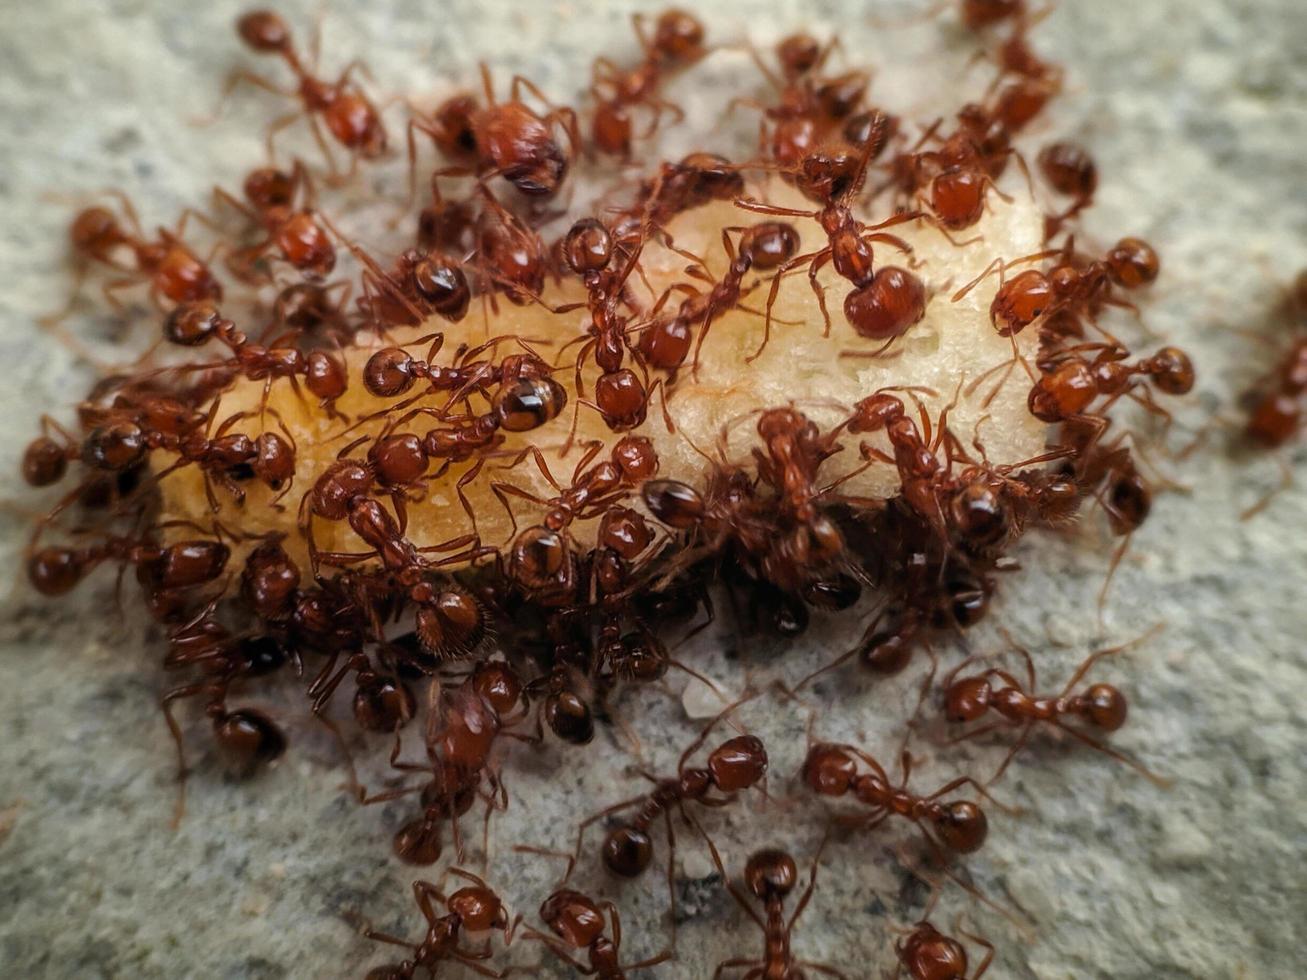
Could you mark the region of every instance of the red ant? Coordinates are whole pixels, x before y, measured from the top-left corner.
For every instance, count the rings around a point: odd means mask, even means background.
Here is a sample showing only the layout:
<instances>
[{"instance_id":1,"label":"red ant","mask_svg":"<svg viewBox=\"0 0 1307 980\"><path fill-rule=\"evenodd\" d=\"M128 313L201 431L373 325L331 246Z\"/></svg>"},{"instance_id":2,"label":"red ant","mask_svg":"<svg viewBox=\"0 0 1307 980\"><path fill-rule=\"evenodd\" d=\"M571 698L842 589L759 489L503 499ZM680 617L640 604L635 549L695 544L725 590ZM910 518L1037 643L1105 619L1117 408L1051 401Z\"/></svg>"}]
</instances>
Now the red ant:
<instances>
[{"instance_id":1,"label":"red ant","mask_svg":"<svg viewBox=\"0 0 1307 980\"><path fill-rule=\"evenodd\" d=\"M825 796L837 797L853 793L870 811L856 818L856 825L862 830L870 830L892 814L906 818L917 825L930 844L952 853L966 854L979 850L987 837L988 823L985 813L977 804L969 801L939 802L939 798L967 784L993 802L982 786L970 777L958 777L928 797L917 797L905 788L910 777L912 759L906 749L901 757L903 776L898 785L891 782L885 771L875 759L853 746L829 743L814 743L809 750L803 769L803 779L812 792ZM871 771L860 774L856 763L860 758Z\"/></svg>"},{"instance_id":2,"label":"red ant","mask_svg":"<svg viewBox=\"0 0 1307 980\"><path fill-rule=\"evenodd\" d=\"M508 564L508 576L528 590L541 591L554 584L558 570L568 560L561 552L567 549L566 530L573 522L606 513L611 505L654 475L658 468L658 458L649 440L639 436L625 436L613 445L609 459L585 469L603 447L599 442L594 443L577 463L571 484L566 490L560 489L538 453L535 460L544 476L560 493L551 500L544 500L512 484L496 482L490 486L507 511L515 533L517 525L506 495L512 495L547 508L542 524L525 530L514 539Z\"/></svg>"},{"instance_id":3,"label":"red ant","mask_svg":"<svg viewBox=\"0 0 1307 980\"><path fill-rule=\"evenodd\" d=\"M471 950L459 944L463 933L477 934L498 931L503 933L505 945L510 945L513 933L507 911L499 898L481 878L459 868L449 868L444 877L455 875L471 883L446 897L438 885L421 879L411 882L414 898L427 924L425 937L417 944L368 927L363 933L368 939L409 949L413 956L403 961L374 968L367 973L366 980L412 980L420 969L434 978L444 962L456 962L482 976L500 978L508 976L508 971L492 971L480 963L491 956L489 943L481 950ZM443 903L448 911L441 915L435 902Z\"/></svg>"},{"instance_id":4,"label":"red ant","mask_svg":"<svg viewBox=\"0 0 1307 980\"><path fill-rule=\"evenodd\" d=\"M260 278L255 271L256 262L275 248L287 262L307 279L322 280L334 270L336 259L335 247L317 221L310 205L296 209L295 202L298 191L311 198L308 174L298 161L290 174L270 167L256 169L247 176L243 186L246 203L221 188L214 188L215 199L226 203L266 230L267 238L258 244L237 250L228 256L228 266L235 275L247 282L257 282Z\"/></svg>"},{"instance_id":5,"label":"red ant","mask_svg":"<svg viewBox=\"0 0 1307 980\"><path fill-rule=\"evenodd\" d=\"M703 743L718 721L732 710L733 706L706 727L680 756L677 777L656 781L655 791L605 808L579 824L576 852L579 856L584 830L597 820L636 805L641 807L633 819L608 831L602 849L603 862L610 872L625 878L636 877L646 870L653 858L653 843L647 830L660 815L666 820L670 847L674 839L671 829L671 808L676 807L684 814L685 801L695 801L705 806L716 807L729 805L738 793L757 785L767 773L768 761L767 750L759 738L750 735L736 736L724 742L709 754L706 767L686 767L687 760ZM673 856L669 856L669 891L672 887Z\"/></svg>"},{"instance_id":6,"label":"red ant","mask_svg":"<svg viewBox=\"0 0 1307 980\"><path fill-rule=\"evenodd\" d=\"M682 10L670 9L660 14L655 24L652 39L646 37L642 14L633 15L634 25L646 59L634 68L622 70L607 58L597 58L593 68L591 92L597 103L592 123L592 137L595 146L603 153L630 159L633 128L628 109L642 104L652 110L652 120L641 138L653 136L664 110L671 110L679 122L685 115L679 107L658 97L656 91L667 72L687 67L703 56L704 27L694 16Z\"/></svg>"},{"instance_id":7,"label":"red ant","mask_svg":"<svg viewBox=\"0 0 1307 980\"><path fill-rule=\"evenodd\" d=\"M146 588L156 592L180 592L210 583L221 577L230 556L230 547L218 541L201 539L180 541L166 546L120 537L108 537L100 544L84 548L47 547L29 554L27 568L29 580L41 595L54 597L68 593L91 571L103 561L112 560L136 566L138 578Z\"/></svg>"},{"instance_id":8,"label":"red ant","mask_svg":"<svg viewBox=\"0 0 1307 980\"><path fill-rule=\"evenodd\" d=\"M1066 210L1046 219L1045 239L1051 238L1065 221L1073 217L1091 204L1098 184L1098 172L1094 160L1082 146L1073 142L1054 142L1040 150L1037 161L1043 175L1056 192L1072 198L1072 202Z\"/></svg>"},{"instance_id":9,"label":"red ant","mask_svg":"<svg viewBox=\"0 0 1307 980\"><path fill-rule=\"evenodd\" d=\"M869 79L864 71L852 71L826 80L815 76L839 41L833 40L824 46L809 35L800 33L786 37L776 45L776 56L782 73L778 78L751 49L755 63L779 94L777 104L768 106L737 98L730 105L749 104L759 108L775 124L769 137L764 123L761 145L771 161L783 168L794 167L831 136L835 128L845 123L847 133L859 134L859 138L850 141L862 149L869 143L875 144L868 152L868 159L875 159L889 135L888 118L876 111L854 115L863 99Z\"/></svg>"},{"instance_id":10,"label":"red ant","mask_svg":"<svg viewBox=\"0 0 1307 980\"><path fill-rule=\"evenodd\" d=\"M712 979L717 980L728 970L748 967L744 980L803 980L805 968L838 978L846 978L845 974L828 965L796 958L790 948L790 938L797 920L806 908L815 889L820 849L814 861L807 886L788 920L784 918L784 901L798 883L798 870L793 857L780 849L765 849L754 852L745 864L744 879L750 893L764 905L765 919L756 912L746 897L732 882L712 841L705 836L714 862L729 893L763 932L765 939L764 956L760 959L729 959L718 963Z\"/></svg>"},{"instance_id":11,"label":"red ant","mask_svg":"<svg viewBox=\"0 0 1307 980\"><path fill-rule=\"evenodd\" d=\"M242 41L256 53L281 56L296 77L298 88L287 91L262 76L245 71L237 71L230 76L224 91L224 99L239 83L244 82L285 97L299 100L314 137L334 175L337 166L319 126L319 116L335 140L351 153L351 174L359 158L373 159L382 155L386 148L386 132L377 109L349 78L359 63L353 62L345 68L334 83L316 77L304 64L295 49L289 27L280 16L270 11L257 10L244 14L237 22L237 31ZM291 114L270 124L267 136L269 158L274 157L273 138L278 131L296 120L299 114ZM317 40L315 36L313 62L317 60Z\"/></svg>"},{"instance_id":12,"label":"red ant","mask_svg":"<svg viewBox=\"0 0 1307 980\"><path fill-rule=\"evenodd\" d=\"M539 916L558 938L544 934L528 926L525 931L530 937L545 942L552 952L584 975L597 977L601 980L626 980L626 971L647 968L666 961L672 957L672 951L668 950L640 962L624 965L620 964L621 922L617 908L609 901L598 902L576 891L564 888L554 891L541 905ZM583 963L572 956L569 950L586 950L588 962ZM605 911L611 924L612 937L606 936Z\"/></svg>"},{"instance_id":13,"label":"red ant","mask_svg":"<svg viewBox=\"0 0 1307 980\"><path fill-rule=\"evenodd\" d=\"M855 218L849 204L866 179L867 148L857 152L817 150L805 157L797 169L801 187L824 206L812 211L780 207L745 198L735 200L736 207L770 216L811 218L819 223L827 236L827 246L792 258L778 266L767 302L764 338L755 359L769 339L771 316L782 278L793 270L807 265L810 286L818 299L828 336L832 326L823 288L816 278L823 265L831 262L839 275L853 283L854 289L845 297L844 310L849 324L859 335L875 339L895 338L925 315L925 288L912 272L893 266L874 267L872 242L886 243L908 254L912 249L900 237L882 233L881 229L921 218L920 211L900 214L870 226Z\"/></svg>"},{"instance_id":14,"label":"red ant","mask_svg":"<svg viewBox=\"0 0 1307 980\"><path fill-rule=\"evenodd\" d=\"M978 675L960 677L961 670L978 658L969 656L945 678L945 714L949 721L956 723L976 721L992 710L1003 718L968 732L955 740L973 738L1004 727L1021 726L1020 735L989 783L997 781L1026 742L1032 729L1039 722L1050 724L1074 738L1130 766L1161 786L1168 783L1132 760L1065 722L1063 718L1080 718L1100 732L1109 733L1120 729L1126 721L1128 706L1125 696L1113 685L1102 683L1092 685L1082 693L1072 695L1072 690L1101 659L1118 654L1143 641L1157 631L1156 627L1143 637L1130 643L1097 651L1085 659L1058 696L1052 697L1036 696L1035 668L1029 651L1013 642L1012 647L1020 654L1027 667L1027 685L1023 687L1010 673L994 667ZM996 686L995 680L1003 682L1007 687Z\"/></svg>"},{"instance_id":15,"label":"red ant","mask_svg":"<svg viewBox=\"0 0 1307 980\"><path fill-rule=\"evenodd\" d=\"M578 151L580 143L575 112L571 108L553 106L538 88L522 75L514 75L511 81L509 101L496 102L489 67L482 63L481 74L487 104L485 108L467 107L466 125L476 148L477 169L481 180L501 175L523 195L534 198L552 197L557 193L571 163L554 138L554 126L561 126L568 137L573 155ZM520 100L524 88L546 105L547 112L542 116ZM436 171L432 181L444 176L463 176L469 173L468 166L455 166Z\"/></svg>"},{"instance_id":16,"label":"red ant","mask_svg":"<svg viewBox=\"0 0 1307 980\"><path fill-rule=\"evenodd\" d=\"M696 372L703 343L714 320L740 304L744 277L753 269L777 271L773 280L772 299L776 291L775 286L794 257L799 245L799 233L789 223L770 221L743 228L725 228L722 232L722 241L729 265L721 280L714 282L700 266L692 267L691 274L712 284L707 294L693 294L681 304L677 319L690 324L701 321L695 348L694 365ZM678 330L670 323L661 323L656 319L658 306L653 310L654 324L645 330L654 332L648 346L654 351L666 346L668 336L677 336ZM734 230L740 233L738 249L733 245L730 236ZM752 362L760 354L767 341L766 336L758 352L745 360ZM664 357L659 359L659 367L671 358Z\"/></svg>"},{"instance_id":17,"label":"red ant","mask_svg":"<svg viewBox=\"0 0 1307 980\"><path fill-rule=\"evenodd\" d=\"M428 760L424 765L399 761L400 742L398 735L389 761L393 769L423 773L430 779L421 789L422 814L396 831L393 843L395 854L407 863L423 865L435 863L441 852L441 828L445 820L451 820L458 851L462 854L457 818L473 807L482 778L488 771L491 749L504 724L527 710L526 692L515 671L503 661L483 661L438 706L439 715L431 715L424 743ZM410 786L360 798L369 804L395 799L415 791ZM503 791L497 777L491 769L492 788Z\"/></svg>"},{"instance_id":18,"label":"red ant","mask_svg":"<svg viewBox=\"0 0 1307 980\"><path fill-rule=\"evenodd\" d=\"M994 946L980 937L964 933L986 949L986 954L973 973L969 974L969 960L965 949L959 941L941 933L928 921L920 921L906 937L896 942L895 951L899 961L895 976L899 976L905 968L911 980L979 980L988 970L994 958Z\"/></svg>"},{"instance_id":19,"label":"red ant","mask_svg":"<svg viewBox=\"0 0 1307 980\"><path fill-rule=\"evenodd\" d=\"M560 315L585 306L590 316L589 335L577 355L575 371L578 396L583 392L582 367L587 354L593 349L595 362L601 373L595 384L595 406L611 430L624 431L644 423L651 393L632 370L623 366L629 319L619 314L618 305L626 300L626 281L636 268L644 237L637 241L620 269L614 266L614 242L607 228L596 219L583 219L572 226L562 243L563 260L568 270L581 278L587 290L587 302L560 306L553 311ZM583 402L578 399L577 412Z\"/></svg>"},{"instance_id":20,"label":"red ant","mask_svg":"<svg viewBox=\"0 0 1307 980\"><path fill-rule=\"evenodd\" d=\"M1284 445L1297 433L1300 424L1302 395L1307 391L1307 338L1298 338L1291 346L1280 363L1274 385L1255 404L1246 423L1245 433L1261 445L1272 448ZM1284 307L1289 315L1307 322L1307 269L1298 276ZM1250 516L1266 504L1268 499L1244 516Z\"/></svg>"},{"instance_id":21,"label":"red ant","mask_svg":"<svg viewBox=\"0 0 1307 980\"><path fill-rule=\"evenodd\" d=\"M185 245L181 238L189 214L184 214L174 233L159 227L156 242L146 238L130 201L123 197L122 201L132 231L128 231L110 210L99 207L88 208L77 215L70 228L70 239L74 252L82 259L94 261L129 274L127 278L113 280L104 284L101 291L115 309L122 308L114 295L117 290L145 281L149 282L149 297L156 306L163 310L162 297L174 303L221 299L223 291L221 285L213 275L207 262L200 259ZM124 264L116 255L122 248L131 253L133 265ZM57 314L50 322L61 318Z\"/></svg>"}]
</instances>

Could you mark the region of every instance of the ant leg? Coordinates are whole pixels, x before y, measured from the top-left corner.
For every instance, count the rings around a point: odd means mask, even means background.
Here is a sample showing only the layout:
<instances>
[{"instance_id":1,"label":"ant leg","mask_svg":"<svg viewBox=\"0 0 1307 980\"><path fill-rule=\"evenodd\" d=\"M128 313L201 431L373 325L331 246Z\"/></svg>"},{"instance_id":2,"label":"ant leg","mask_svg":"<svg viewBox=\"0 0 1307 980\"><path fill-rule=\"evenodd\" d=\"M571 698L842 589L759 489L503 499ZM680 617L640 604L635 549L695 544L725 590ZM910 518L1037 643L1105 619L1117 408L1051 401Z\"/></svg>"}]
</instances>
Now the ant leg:
<instances>
[{"instance_id":1,"label":"ant leg","mask_svg":"<svg viewBox=\"0 0 1307 980\"><path fill-rule=\"evenodd\" d=\"M1158 775L1127 755L1054 718L1051 723L1075 739L1132 768L1161 788L1169 788L1175 783L1172 779Z\"/></svg>"},{"instance_id":2,"label":"ant leg","mask_svg":"<svg viewBox=\"0 0 1307 980\"><path fill-rule=\"evenodd\" d=\"M987 781L986 785L992 785L1001 778L1010 764L1027 742L1036 722L1032 719L1026 722L1016 740L999 766ZM987 730L983 728L972 734L972 736L981 734ZM1001 723L988 727L989 731L994 728L1001 727Z\"/></svg>"},{"instance_id":3,"label":"ant leg","mask_svg":"<svg viewBox=\"0 0 1307 980\"><path fill-rule=\"evenodd\" d=\"M1145 642L1163 629L1163 624L1159 622L1139 637L1118 646L1094 652L1084 661L1072 676L1061 693L1061 697L1067 696L1097 662L1104 658L1125 652Z\"/></svg>"},{"instance_id":4,"label":"ant leg","mask_svg":"<svg viewBox=\"0 0 1307 980\"><path fill-rule=\"evenodd\" d=\"M971 787L988 801L1010 816L1020 813L1019 808L1002 803L991 795L980 782L969 776L963 776L953 780L934 793L922 799L929 801L937 799L965 785Z\"/></svg>"},{"instance_id":5,"label":"ant leg","mask_svg":"<svg viewBox=\"0 0 1307 980\"><path fill-rule=\"evenodd\" d=\"M722 878L724 886L743 910L750 916L760 929L766 932L766 924L748 900L740 891L732 881L722 862L719 852L696 818L690 815L689 820L708 846L712 860Z\"/></svg>"},{"instance_id":6,"label":"ant leg","mask_svg":"<svg viewBox=\"0 0 1307 980\"><path fill-rule=\"evenodd\" d=\"M415 900L424 917L433 926L440 917L439 911L432 906L432 898L443 904L447 901L446 897L438 887L430 881L422 880L414 880L411 885ZM455 869L446 870L446 875Z\"/></svg>"}]
</instances>

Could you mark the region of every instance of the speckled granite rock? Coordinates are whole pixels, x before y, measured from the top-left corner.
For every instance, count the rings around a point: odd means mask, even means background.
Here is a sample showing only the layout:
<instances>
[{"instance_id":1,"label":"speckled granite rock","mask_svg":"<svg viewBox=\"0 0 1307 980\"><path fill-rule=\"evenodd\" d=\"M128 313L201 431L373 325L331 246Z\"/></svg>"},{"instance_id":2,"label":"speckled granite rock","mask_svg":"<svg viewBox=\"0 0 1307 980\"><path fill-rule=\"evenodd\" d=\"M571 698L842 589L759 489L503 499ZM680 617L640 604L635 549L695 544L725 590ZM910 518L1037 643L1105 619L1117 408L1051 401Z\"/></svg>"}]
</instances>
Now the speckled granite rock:
<instances>
[{"instance_id":1,"label":"speckled granite rock","mask_svg":"<svg viewBox=\"0 0 1307 980\"><path fill-rule=\"evenodd\" d=\"M1182 486L1162 497L1116 578L1105 639L1129 639L1160 620L1163 634L1102 668L1132 696L1132 720L1114 743L1176 781L1164 791L1094 752L1037 739L998 790L1021 814L993 812L990 843L966 865L978 888L1032 920L1029 936L949 888L941 924L960 911L999 947L993 977L1274 978L1300 973L1307 840L1305 680L1307 476L1301 444L1287 453L1299 481L1256 520L1241 524L1237 513L1279 478L1274 459L1235 452L1220 428L1183 464L1155 454L1156 467ZM342 793L339 760L296 702L280 710L296 740L280 767L251 785L223 782L193 727L197 763L186 821L172 832L173 750L154 702L163 686L155 632L134 612L113 614L111 575L100 577L68 604L43 604L17 579L28 514L40 501L10 477L0 550L7 569L0 655L0 975L7 977L352 977L385 957L346 921L357 911L396 931L417 929L405 885L414 875L386 856L400 807L357 808ZM1226 416L1272 356L1248 334L1270 334L1275 284L1306 263L1307 9L1299 0L1111 2L1063 5L1038 30L1039 49L1069 66L1068 93L1035 140L1070 133L1092 146L1104 179L1085 233L1103 240L1137 232L1160 246L1166 268L1145 313L1149 328L1193 351L1201 370L1199 390L1178 413L1182 430L1196 431L1213 412ZM186 121L209 112L226 71L249 61L229 32L238 3L15 2L4 11L0 64L0 472L11 474L43 408L70 403L92 374L33 320L67 297L64 229L71 208L107 187L123 188L157 224L259 160L268 99L242 97L218 126L196 129ZM440 92L473 79L477 58L529 74L563 101L574 100L599 49L630 53L626 4L395 1L325 17L328 57L366 56L382 91ZM506 767L513 805L494 821L491 878L531 921L559 867L510 852L515 840L567 848L574 819L641 786L635 760L607 731L587 750L515 754ZM970 45L953 26L892 30L866 16L867 3L717 3L708 16L713 38L770 41L791 28L839 26L848 56L880 66L874 94L921 117L962 76ZM889 967L895 926L918 915L928 895L902 878L895 854L912 833L887 826L871 837L832 840L814 901L795 934L799 952L863 978ZM1110 548L1091 519L1076 536L1030 539L990 621L971 634L974 649L995 649L997 622L1036 649L1050 687L1101 641L1094 608ZM678 852L679 958L659 975L705 977L720 958L755 954L762 940L713 879L702 848L685 832ZM850 671L806 694L823 707L822 734L861 737L876 754L892 757L920 675L874 685ZM714 815L708 825L735 870L753 847L779 843L810 859L821 827L805 804L754 800ZM739 689L746 662L760 679L798 676L849 642L848 631L819 623L798 651L735 650L728 635L709 637L692 656ZM666 771L695 730L675 699L651 690L623 702L653 770ZM663 948L667 896L659 876L621 890L587 869L581 882L620 899L632 958ZM783 798L803 753L805 716L760 700L740 714L773 748L772 795ZM925 762L913 785L944 783L961 766L992 764L1002 746L976 744ZM106 358L119 327L89 303L71 325ZM739 51L717 55L699 78L753 79ZM312 22L310 3L289 6L298 25ZM539 944L520 943L518 961L534 962ZM692 105L701 131L718 118ZM729 128L746 135L754 121L743 114Z\"/></svg>"}]
</instances>

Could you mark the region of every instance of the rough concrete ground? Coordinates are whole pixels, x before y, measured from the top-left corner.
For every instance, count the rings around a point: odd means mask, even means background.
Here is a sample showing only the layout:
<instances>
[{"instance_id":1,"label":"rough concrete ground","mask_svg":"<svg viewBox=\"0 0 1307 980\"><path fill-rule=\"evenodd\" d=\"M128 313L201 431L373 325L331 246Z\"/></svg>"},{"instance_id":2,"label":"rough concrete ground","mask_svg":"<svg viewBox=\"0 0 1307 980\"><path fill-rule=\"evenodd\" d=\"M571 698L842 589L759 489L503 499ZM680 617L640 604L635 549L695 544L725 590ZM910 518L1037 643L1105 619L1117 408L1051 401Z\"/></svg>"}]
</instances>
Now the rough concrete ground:
<instances>
[{"instance_id":1,"label":"rough concrete ground","mask_svg":"<svg viewBox=\"0 0 1307 980\"><path fill-rule=\"evenodd\" d=\"M975 650L998 649L997 623L1038 651L1042 677L1055 686L1095 645L1129 639L1162 621L1164 633L1102 668L1131 695L1132 719L1113 744L1175 780L1165 791L1090 750L1038 740L998 789L1022 814L992 813L991 841L966 866L979 889L1034 921L1030 938L950 888L940 922L958 912L999 947L994 977L1290 977L1303 969L1298 932L1307 915L1301 871L1307 837L1303 718L1307 495L1301 443L1282 454L1299 479L1254 521L1238 514L1280 478L1274 457L1245 453L1219 424L1187 460L1149 456L1178 487L1161 497L1116 578L1104 632L1094 616L1110 545L1091 519L1074 536L1030 538L990 620L970 635ZM136 613L113 614L111 575L58 606L39 602L18 578L27 519L39 501L10 476L2 546L9 569L0 658L0 899L0 975L19 977L353 977L384 954L356 936L343 914L361 910L391 930L416 931L405 870L386 856L402 808L358 808L339 792L342 774L330 744L314 736L303 708L282 709L296 743L278 769L252 785L223 782L195 725L189 816L176 834L167 828L174 795L172 748L154 702L162 686L156 635ZM1037 30L1038 48L1068 66L1068 93L1033 142L1070 133L1094 149L1103 182L1085 233L1102 244L1133 232L1159 245L1165 270L1146 308L1147 329L1192 351L1201 371L1198 389L1182 410L1174 445L1215 417L1236 419L1238 398L1268 367L1285 331L1270 319L1278 285L1307 263L1307 205L1300 162L1307 139L1307 8L1294 0L1111 2L1061 5ZM116 186L141 205L147 224L162 223L260 159L262 122L275 112L270 99L243 96L220 125L198 130L184 121L208 112L231 65L250 63L229 32L238 3L11 3L0 36L0 275L0 471L11 474L41 412L72 403L93 375L33 320L68 296L64 226L73 208ZM453 79L472 82L477 59L526 73L561 100L575 102L594 53L631 54L626 5L459 3L396 2L326 15L328 59L364 55L382 91L444 91ZM556 749L507 761L513 807L495 821L492 879L530 921L559 868L508 851L515 840L564 847L573 821L640 785L633 758L605 733L583 754ZM894 927L919 915L925 890L903 887L895 852L912 834L887 826L872 839L836 838L827 847L816 897L795 933L798 950L861 978L888 967ZM770 40L796 27L840 31L846 57L882 66L872 93L894 107L961 72L970 43L948 24L889 31L853 3L722 3L705 12L713 38ZM687 832L680 845L680 960L658 974L705 977L718 960L759 951L762 939L709 874L711 867ZM811 692L825 736L864 734L872 752L890 757L920 674L874 686L849 670ZM751 800L708 823L736 873L753 847L780 842L808 861L820 832L815 809ZM850 624L818 624L798 649L737 650L723 633L693 656L739 688L745 662L761 677L800 675L850 640ZM695 730L674 699L649 691L626 703L652 769L666 772ZM587 870L583 883L621 900L631 956L655 953L666 942L665 892L658 878L622 889ZM740 714L773 748L772 794L783 798L803 752L805 715L762 700ZM913 778L924 788L1002 755L999 742L945 752ZM70 325L107 357L117 327L91 303ZM748 63L739 57L712 68L737 85ZM312 22L311 4L285 5L297 26ZM517 955L530 963L540 951L524 942Z\"/></svg>"}]
</instances>

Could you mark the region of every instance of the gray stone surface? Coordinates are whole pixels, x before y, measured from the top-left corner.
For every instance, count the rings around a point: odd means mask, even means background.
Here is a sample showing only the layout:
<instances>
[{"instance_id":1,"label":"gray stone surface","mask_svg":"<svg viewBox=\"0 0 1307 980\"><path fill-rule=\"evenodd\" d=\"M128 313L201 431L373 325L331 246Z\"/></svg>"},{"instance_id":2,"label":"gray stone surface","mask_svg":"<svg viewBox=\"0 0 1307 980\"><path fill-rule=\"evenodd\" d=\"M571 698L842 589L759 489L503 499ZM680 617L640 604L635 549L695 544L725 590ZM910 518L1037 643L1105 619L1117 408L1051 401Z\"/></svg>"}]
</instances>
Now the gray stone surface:
<instances>
[{"instance_id":1,"label":"gray stone surface","mask_svg":"<svg viewBox=\"0 0 1307 980\"><path fill-rule=\"evenodd\" d=\"M1156 470L1173 480L1118 573L1103 632L1094 610L1111 546L1094 518L1070 535L1027 539L994 616L970 638L977 651L998 649L997 623L1037 650L1045 686L1054 687L1098 643L1128 639L1161 621L1165 632L1101 669L1132 697L1132 720L1113 743L1176 781L1165 791L1083 747L1038 738L997 790L1021 815L993 812L990 843L966 865L978 888L1032 921L1026 936L950 887L938 918L946 926L957 911L999 946L993 977L1286 978L1303 970L1306 725L1303 718L1307 495L1301 443L1283 454L1300 479L1252 522L1237 515L1280 477L1273 456L1243 454L1221 425L1187 461L1148 451ZM0 642L0 977L177 977L254 978L354 976L385 954L354 934L344 915L362 910L389 929L417 930L405 885L413 876L386 856L400 807L357 808L342 794L339 761L299 706L281 708L295 744L279 768L251 785L219 778L198 724L189 730L197 764L186 822L171 832L174 757L154 700L163 686L156 633L133 611L114 613L112 575L99 576L67 604L38 602L18 576L28 519L41 500L8 477L0 552L5 578ZM1213 417L1236 418L1238 397L1267 367L1285 332L1269 316L1278 284L1307 262L1302 154L1307 142L1307 8L1298 0L1111 2L1063 5L1038 29L1038 47L1069 67L1068 93L1035 140L1068 132L1092 146L1104 179L1086 234L1102 243L1135 232L1160 246L1166 269L1145 309L1148 329L1193 351L1202 375L1181 411L1175 445ZM110 186L125 190L154 225L258 161L269 98L242 96L219 125L196 129L231 65L250 63L229 32L237 3L9 2L0 33L0 469L10 475L43 410L71 403L93 372L33 321L68 296L64 230L72 209ZM631 54L625 4L397 1L325 16L328 63L365 55L382 91L441 92L485 58L500 71L523 70L562 100L574 101L594 53ZM491 878L530 921L558 866L508 850L515 840L565 848L575 819L640 787L636 760L605 731L587 751L516 752L506 765L513 805L494 822ZM913 834L888 824L872 835L831 840L815 899L795 933L798 950L861 978L888 968L895 926L919 914L925 891L903 886L895 855ZM890 31L865 15L870 3L718 3L708 15L713 38L770 40L793 27L840 28L847 56L881 66L874 92L894 108L956 86L971 47L952 25ZM751 799L707 823L736 872L752 847L780 842L808 861L821 831L815 808L786 800L804 748L804 714L761 700L740 713L773 747L772 803ZM762 938L712 879L700 845L681 834L679 959L659 975L707 976L718 959L758 952ZM863 736L872 753L891 758L920 673L873 686L849 670L809 692L826 736ZM746 664L758 680L798 676L847 643L851 627L819 623L799 650L739 649L722 633L688 654L739 689ZM668 771L694 731L675 698L651 690L623 702L652 770ZM620 889L586 866L582 882L621 901L631 957L657 952L666 940L666 892L658 878ZM925 789L1002 755L999 742L937 753L923 740L914 786ZM152 320L125 329L88 302L69 326L106 360L121 335L146 336ZM709 77L738 80L741 58L712 63ZM297 26L312 22L311 3L287 8ZM518 960L534 962L539 944L521 943Z\"/></svg>"}]
</instances>

